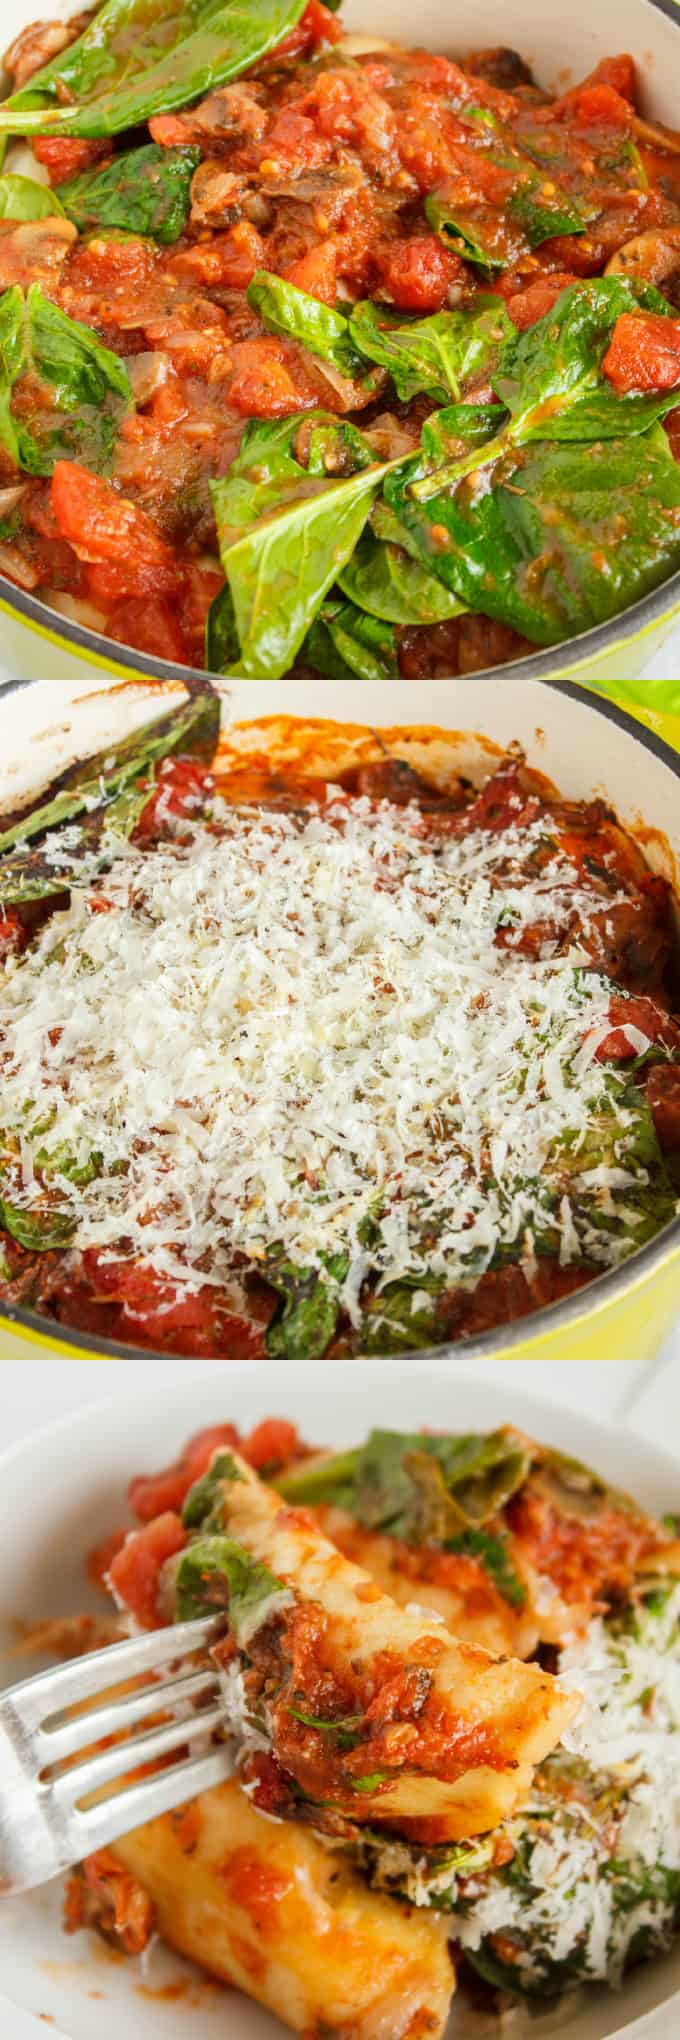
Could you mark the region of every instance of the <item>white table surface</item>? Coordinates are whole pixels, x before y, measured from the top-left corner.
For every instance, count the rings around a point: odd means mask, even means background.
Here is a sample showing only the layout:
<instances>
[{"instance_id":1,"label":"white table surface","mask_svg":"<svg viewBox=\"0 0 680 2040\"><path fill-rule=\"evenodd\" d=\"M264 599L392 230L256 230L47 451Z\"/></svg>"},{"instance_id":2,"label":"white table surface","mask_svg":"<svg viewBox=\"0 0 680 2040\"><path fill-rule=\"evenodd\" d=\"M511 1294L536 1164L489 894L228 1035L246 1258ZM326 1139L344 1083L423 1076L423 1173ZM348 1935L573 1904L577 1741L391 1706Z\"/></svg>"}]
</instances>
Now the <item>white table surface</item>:
<instances>
[{"instance_id":1,"label":"white table surface","mask_svg":"<svg viewBox=\"0 0 680 2040\"><path fill-rule=\"evenodd\" d=\"M649 1362L555 1362L544 1368L537 1362L481 1361L475 1371L508 1388L508 1376L517 1390L549 1396L554 1403L574 1407L589 1417L635 1428L643 1436L680 1456L680 1324L657 1360ZM1 1376L3 1440L6 1447L30 1433L32 1429L83 1405L129 1394L132 1386L141 1394L154 1385L185 1379L187 1363L170 1359L164 1362L160 1376L158 1362L91 1362L45 1359L6 1363ZM45 2023L18 2010L0 1995L0 2032L3 2040L37 2040L46 2033ZM220 1394L219 1375L226 1370L219 1361L214 1365L217 1400ZM51 2022L47 2028L54 2040L69 2040ZM208 1372L203 1362L191 1364Z\"/></svg>"}]
</instances>

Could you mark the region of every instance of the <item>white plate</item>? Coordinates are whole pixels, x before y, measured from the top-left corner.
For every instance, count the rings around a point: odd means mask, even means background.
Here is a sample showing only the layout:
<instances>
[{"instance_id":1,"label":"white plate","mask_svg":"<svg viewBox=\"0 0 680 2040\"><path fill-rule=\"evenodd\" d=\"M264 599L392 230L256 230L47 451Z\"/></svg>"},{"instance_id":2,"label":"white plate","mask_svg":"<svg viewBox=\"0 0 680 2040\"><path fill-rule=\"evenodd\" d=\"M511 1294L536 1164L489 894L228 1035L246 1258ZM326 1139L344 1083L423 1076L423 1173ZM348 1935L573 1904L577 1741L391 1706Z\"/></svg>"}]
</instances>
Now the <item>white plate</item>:
<instances>
[{"instance_id":1,"label":"white plate","mask_svg":"<svg viewBox=\"0 0 680 2040\"><path fill-rule=\"evenodd\" d=\"M474 1428L510 1419L591 1463L656 1511L678 1506L679 1463L625 1432L616 1432L512 1390L512 1367L507 1368L507 1392L490 1400L489 1382L435 1363L414 1375L407 1360L392 1362L388 1384L381 1362L343 1371L339 1365L310 1369L307 1364L199 1366L180 1384L159 1386L141 1397L133 1392L114 1403L93 1405L35 1434L0 1458L0 1614L7 1643L15 1616L38 1618L101 1606L83 1584L82 1560L89 1547L126 1519L123 1499L130 1474L159 1467L174 1457L188 1434L208 1423L232 1420L246 1428L269 1413L289 1415L312 1441L354 1442L374 1423ZM153 1950L146 1966L113 1957L92 1935L65 1941L61 1929L61 1888L55 1885L36 1895L0 1902L0 1984L12 2003L53 2023L73 2040L103 2040L119 2040L126 2032L145 2040L241 2040L284 2040L283 2027L244 1998L213 1987L162 1950ZM680 1953L634 1973L621 1997L595 1990L531 2019L515 2014L507 2036L547 2040L558 2033L572 2040L613 2040L614 2035L668 2037L680 2012ZM455 2007L447 2040L488 2040L499 2030ZM0 1680L7 1684L22 1674L8 1655L0 1656Z\"/></svg>"}]
</instances>

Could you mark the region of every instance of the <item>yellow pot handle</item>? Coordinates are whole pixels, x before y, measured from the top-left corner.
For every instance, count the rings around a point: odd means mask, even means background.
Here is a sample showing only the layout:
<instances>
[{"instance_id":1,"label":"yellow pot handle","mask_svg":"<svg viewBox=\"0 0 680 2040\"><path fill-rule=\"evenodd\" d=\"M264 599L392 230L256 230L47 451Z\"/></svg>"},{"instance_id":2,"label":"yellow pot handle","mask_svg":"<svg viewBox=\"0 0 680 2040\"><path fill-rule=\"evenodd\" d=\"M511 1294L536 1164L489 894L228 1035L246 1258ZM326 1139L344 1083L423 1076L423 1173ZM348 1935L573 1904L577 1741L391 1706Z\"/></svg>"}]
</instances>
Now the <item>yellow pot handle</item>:
<instances>
[{"instance_id":1,"label":"yellow pot handle","mask_svg":"<svg viewBox=\"0 0 680 2040\"><path fill-rule=\"evenodd\" d=\"M584 685L606 696L642 722L680 753L680 681L595 681L585 681Z\"/></svg>"}]
</instances>

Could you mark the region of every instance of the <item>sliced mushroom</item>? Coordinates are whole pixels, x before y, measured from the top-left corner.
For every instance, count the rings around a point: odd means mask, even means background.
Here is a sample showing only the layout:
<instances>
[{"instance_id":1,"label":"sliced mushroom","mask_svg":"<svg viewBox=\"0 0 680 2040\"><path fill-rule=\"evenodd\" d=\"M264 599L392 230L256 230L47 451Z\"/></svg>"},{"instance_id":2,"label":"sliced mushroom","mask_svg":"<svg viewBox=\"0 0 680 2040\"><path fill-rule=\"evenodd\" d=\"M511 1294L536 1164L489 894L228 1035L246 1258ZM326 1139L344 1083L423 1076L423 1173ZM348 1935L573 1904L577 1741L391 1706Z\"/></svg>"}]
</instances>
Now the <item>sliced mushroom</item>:
<instances>
[{"instance_id":1,"label":"sliced mushroom","mask_svg":"<svg viewBox=\"0 0 680 2040\"><path fill-rule=\"evenodd\" d=\"M198 165L193 177L191 187L191 221L193 226L224 227L233 224L240 216L241 181L234 172L229 170L222 159L208 158Z\"/></svg>"},{"instance_id":2,"label":"sliced mushroom","mask_svg":"<svg viewBox=\"0 0 680 2040\"><path fill-rule=\"evenodd\" d=\"M136 404L142 406L149 401L166 382L171 371L171 367L166 354L159 350L143 352L128 358L126 365Z\"/></svg>"},{"instance_id":3,"label":"sliced mushroom","mask_svg":"<svg viewBox=\"0 0 680 2040\"><path fill-rule=\"evenodd\" d=\"M680 302L680 225L647 230L631 239L618 249L607 265L605 274L623 274L639 282L656 286L675 304Z\"/></svg>"},{"instance_id":4,"label":"sliced mushroom","mask_svg":"<svg viewBox=\"0 0 680 2040\"><path fill-rule=\"evenodd\" d=\"M0 221L0 291L17 285L27 288L31 283L54 284L77 237L77 229L68 219L58 216L17 224Z\"/></svg>"},{"instance_id":5,"label":"sliced mushroom","mask_svg":"<svg viewBox=\"0 0 680 2040\"><path fill-rule=\"evenodd\" d=\"M18 505L28 486L26 482L0 487L0 519L7 518Z\"/></svg>"},{"instance_id":6,"label":"sliced mushroom","mask_svg":"<svg viewBox=\"0 0 680 2040\"><path fill-rule=\"evenodd\" d=\"M11 43L3 58L3 67L13 81L15 89L21 89L30 77L71 44L77 38L84 23L82 16L79 24L73 20L67 22L51 21L30 23Z\"/></svg>"},{"instance_id":7,"label":"sliced mushroom","mask_svg":"<svg viewBox=\"0 0 680 2040\"><path fill-rule=\"evenodd\" d=\"M39 586L40 577L37 571L15 546L0 543L0 572L18 586L30 592Z\"/></svg>"},{"instance_id":8,"label":"sliced mushroom","mask_svg":"<svg viewBox=\"0 0 680 2040\"><path fill-rule=\"evenodd\" d=\"M637 139L647 146L664 151L671 154L680 154L680 133L673 130L651 124L636 116L632 123L633 131Z\"/></svg>"}]
</instances>

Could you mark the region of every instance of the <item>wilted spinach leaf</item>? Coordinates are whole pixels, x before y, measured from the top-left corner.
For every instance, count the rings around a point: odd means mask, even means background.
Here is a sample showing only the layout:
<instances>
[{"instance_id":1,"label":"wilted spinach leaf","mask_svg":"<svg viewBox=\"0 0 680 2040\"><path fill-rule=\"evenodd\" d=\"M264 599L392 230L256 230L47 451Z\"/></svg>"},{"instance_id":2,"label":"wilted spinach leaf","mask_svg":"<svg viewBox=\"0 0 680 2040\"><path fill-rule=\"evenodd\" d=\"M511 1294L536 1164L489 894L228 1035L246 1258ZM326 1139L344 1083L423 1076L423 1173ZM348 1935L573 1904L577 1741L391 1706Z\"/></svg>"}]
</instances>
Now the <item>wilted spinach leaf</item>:
<instances>
[{"instance_id":1,"label":"wilted spinach leaf","mask_svg":"<svg viewBox=\"0 0 680 2040\"><path fill-rule=\"evenodd\" d=\"M218 738L220 725L220 699L206 685L205 689L177 708L134 731L126 738L109 746L105 751L67 768L46 799L15 820L0 836L0 853L16 842L39 835L81 812L93 797L112 798L151 764L180 750L212 759Z\"/></svg>"},{"instance_id":2,"label":"wilted spinach leaf","mask_svg":"<svg viewBox=\"0 0 680 2040\"><path fill-rule=\"evenodd\" d=\"M264 1565L258 1562L234 1539L216 1534L196 1538L182 1551L175 1581L175 1617L179 1622L226 1611L237 1639L241 1630L249 1630L259 1610L276 1595L285 1592L284 1584Z\"/></svg>"},{"instance_id":3,"label":"wilted spinach leaf","mask_svg":"<svg viewBox=\"0 0 680 2040\"><path fill-rule=\"evenodd\" d=\"M350 560L338 578L340 586L349 600L370 615L398 626L418 626L446 621L464 612L466 606L418 560L405 551L401 545L381 540L367 527Z\"/></svg>"},{"instance_id":4,"label":"wilted spinach leaf","mask_svg":"<svg viewBox=\"0 0 680 2040\"><path fill-rule=\"evenodd\" d=\"M478 297L473 307L440 313L408 323L402 318L396 320L387 307L363 300L354 306L349 321L351 337L360 353L389 371L400 399L405 402L422 391L443 404L460 397L463 385L488 374L498 358L498 349L512 329L504 304L495 296Z\"/></svg>"},{"instance_id":5,"label":"wilted spinach leaf","mask_svg":"<svg viewBox=\"0 0 680 2040\"><path fill-rule=\"evenodd\" d=\"M222 535L223 483L212 484L223 567L230 587L240 651L240 664L233 670L242 677L278 678L290 671L308 631L337 575L353 552L383 481L401 463L393 462L372 467L341 481L317 484L315 494L304 493L234 542L225 542ZM303 467L298 469L298 493L313 486Z\"/></svg>"},{"instance_id":6,"label":"wilted spinach leaf","mask_svg":"<svg viewBox=\"0 0 680 2040\"><path fill-rule=\"evenodd\" d=\"M462 480L445 469L428 479L428 502L415 501L422 469L417 463L386 480L387 500L418 545L422 561L470 607L508 624L538 644L550 645L611 617L658 585L680 562L680 474L660 425L643 435L580 446L543 441L517 448L493 440L482 454L471 455L469 472Z\"/></svg>"},{"instance_id":7,"label":"wilted spinach leaf","mask_svg":"<svg viewBox=\"0 0 680 2040\"><path fill-rule=\"evenodd\" d=\"M109 163L82 172L60 185L58 195L66 214L82 233L95 229L119 229L150 237L162 244L174 243L183 232L190 212L190 190L193 173L201 159L200 149L195 147L165 148L153 142L118 155Z\"/></svg>"},{"instance_id":8,"label":"wilted spinach leaf","mask_svg":"<svg viewBox=\"0 0 680 2040\"><path fill-rule=\"evenodd\" d=\"M22 1247L31 1252L45 1252L66 1247L72 1238L75 1230L75 1220L54 1208L46 1207L40 1211L25 1209L0 1196L0 1226Z\"/></svg>"},{"instance_id":9,"label":"wilted spinach leaf","mask_svg":"<svg viewBox=\"0 0 680 2040\"><path fill-rule=\"evenodd\" d=\"M321 302L274 272L259 270L248 287L247 300L268 329L296 340L315 355L326 361L345 377L355 379L366 372L364 359L351 341L347 316Z\"/></svg>"},{"instance_id":10,"label":"wilted spinach leaf","mask_svg":"<svg viewBox=\"0 0 680 2040\"><path fill-rule=\"evenodd\" d=\"M266 1334L267 1351L271 1357L309 1358L322 1357L335 1331L339 1314L339 1288L347 1273L348 1262L344 1256L331 1256L324 1268L303 1268L274 1255L265 1266L266 1280L279 1292L281 1303L271 1321Z\"/></svg>"},{"instance_id":11,"label":"wilted spinach leaf","mask_svg":"<svg viewBox=\"0 0 680 2040\"><path fill-rule=\"evenodd\" d=\"M107 466L121 421L132 403L132 391L124 362L98 341L90 329L73 320L43 295L39 285L33 284L26 295L17 285L0 297L0 439L18 466L33 474L50 475L57 459L82 459L97 471ZM13 389L25 374L37 378L42 390L29 416L12 412Z\"/></svg>"},{"instance_id":12,"label":"wilted spinach leaf","mask_svg":"<svg viewBox=\"0 0 680 2040\"><path fill-rule=\"evenodd\" d=\"M557 300L550 313L507 341L492 379L495 389L512 416L508 432L515 441L540 438L582 440L620 437L642 431L673 406L675 399L673 391L619 394L600 370L616 321L623 313L647 310L672 316L672 308L654 288L638 285L624 275L610 275L567 287Z\"/></svg>"},{"instance_id":13,"label":"wilted spinach leaf","mask_svg":"<svg viewBox=\"0 0 680 2040\"><path fill-rule=\"evenodd\" d=\"M502 1597L514 1608L521 1609L526 1603L526 1589L511 1559L507 1538L500 1536L492 1536L479 1528L468 1528L446 1544L446 1549L453 1554L459 1553L478 1558L493 1581Z\"/></svg>"},{"instance_id":14,"label":"wilted spinach leaf","mask_svg":"<svg viewBox=\"0 0 680 2040\"><path fill-rule=\"evenodd\" d=\"M363 611L350 601L341 602L330 600L323 605L319 620L327 632L337 659L351 676L367 679L382 679L396 676L398 672L397 651L394 629L391 624Z\"/></svg>"},{"instance_id":15,"label":"wilted spinach leaf","mask_svg":"<svg viewBox=\"0 0 680 2040\"><path fill-rule=\"evenodd\" d=\"M191 1486L182 1508L182 1521L185 1527L192 1529L204 1528L213 1515L219 1513L222 1485L234 1479L242 1479L242 1475L232 1455L227 1451L218 1451L206 1473Z\"/></svg>"},{"instance_id":16,"label":"wilted spinach leaf","mask_svg":"<svg viewBox=\"0 0 680 2040\"><path fill-rule=\"evenodd\" d=\"M156 114L171 112L246 70L277 45L300 18L306 0L173 0L105 0L78 39L30 78L29 83L0 106L0 135L66 133L79 136L104 136L138 125Z\"/></svg>"},{"instance_id":17,"label":"wilted spinach leaf","mask_svg":"<svg viewBox=\"0 0 680 2040\"><path fill-rule=\"evenodd\" d=\"M409 1434L374 1429L362 1447L299 1468L275 1481L286 1500L314 1505L317 1501L342 1507L366 1525L412 1541L433 1541L479 1527L496 1514L525 1481L532 1463L531 1453L510 1433L503 1430L488 1434L432 1435L428 1433ZM440 1479L426 1496L421 1463L428 1458Z\"/></svg>"},{"instance_id":18,"label":"wilted spinach leaf","mask_svg":"<svg viewBox=\"0 0 680 2040\"><path fill-rule=\"evenodd\" d=\"M0 218L21 222L25 222L63 215L64 209L56 192L48 186L39 183L36 179L15 173L8 173L0 177Z\"/></svg>"}]
</instances>

